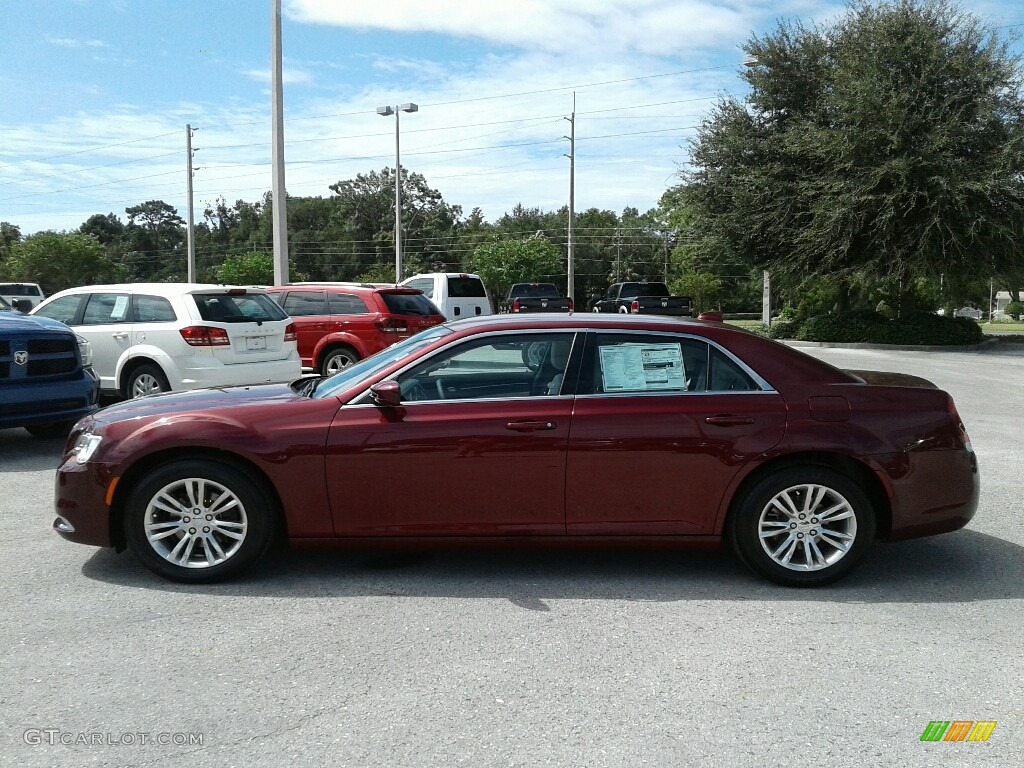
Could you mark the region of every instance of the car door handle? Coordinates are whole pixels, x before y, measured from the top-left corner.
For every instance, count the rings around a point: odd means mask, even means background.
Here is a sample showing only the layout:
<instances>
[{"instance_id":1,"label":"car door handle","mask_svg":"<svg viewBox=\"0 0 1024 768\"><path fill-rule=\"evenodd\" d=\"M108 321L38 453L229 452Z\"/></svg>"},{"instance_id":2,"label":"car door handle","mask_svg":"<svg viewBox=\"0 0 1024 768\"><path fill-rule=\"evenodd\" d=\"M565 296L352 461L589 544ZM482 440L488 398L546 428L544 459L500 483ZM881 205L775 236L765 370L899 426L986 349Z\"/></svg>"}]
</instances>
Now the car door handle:
<instances>
[{"instance_id":1,"label":"car door handle","mask_svg":"<svg viewBox=\"0 0 1024 768\"><path fill-rule=\"evenodd\" d=\"M113 333L112 336L113 338L119 340L123 340L128 338L129 334L124 332Z\"/></svg>"},{"instance_id":2,"label":"car door handle","mask_svg":"<svg viewBox=\"0 0 1024 768\"><path fill-rule=\"evenodd\" d=\"M506 428L514 431L525 432L545 430L552 430L556 428L556 423L552 421L535 421L526 420L522 421L513 421L507 423Z\"/></svg>"},{"instance_id":3,"label":"car door handle","mask_svg":"<svg viewBox=\"0 0 1024 768\"><path fill-rule=\"evenodd\" d=\"M726 414L719 415L711 416L705 418L705 423L717 426L733 426L750 425L755 423L754 417Z\"/></svg>"}]
</instances>

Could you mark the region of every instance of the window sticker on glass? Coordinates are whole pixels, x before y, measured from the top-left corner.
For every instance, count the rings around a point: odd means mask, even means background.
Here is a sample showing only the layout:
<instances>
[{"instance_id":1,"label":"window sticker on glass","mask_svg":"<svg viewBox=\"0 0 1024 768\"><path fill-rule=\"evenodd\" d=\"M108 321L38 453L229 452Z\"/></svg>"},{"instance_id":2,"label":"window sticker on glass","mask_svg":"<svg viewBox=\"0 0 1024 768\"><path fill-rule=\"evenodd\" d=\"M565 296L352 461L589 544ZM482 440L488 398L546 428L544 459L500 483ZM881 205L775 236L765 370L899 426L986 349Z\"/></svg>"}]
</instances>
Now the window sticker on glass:
<instances>
[{"instance_id":1,"label":"window sticker on glass","mask_svg":"<svg viewBox=\"0 0 1024 768\"><path fill-rule=\"evenodd\" d=\"M676 344L624 344L599 348L603 388L604 392L682 390L686 388L684 367L680 346Z\"/></svg>"},{"instance_id":2,"label":"window sticker on glass","mask_svg":"<svg viewBox=\"0 0 1024 768\"><path fill-rule=\"evenodd\" d=\"M127 313L128 301L129 297L124 295L120 295L116 297L114 308L111 313L111 321L121 321L125 319Z\"/></svg>"}]
</instances>

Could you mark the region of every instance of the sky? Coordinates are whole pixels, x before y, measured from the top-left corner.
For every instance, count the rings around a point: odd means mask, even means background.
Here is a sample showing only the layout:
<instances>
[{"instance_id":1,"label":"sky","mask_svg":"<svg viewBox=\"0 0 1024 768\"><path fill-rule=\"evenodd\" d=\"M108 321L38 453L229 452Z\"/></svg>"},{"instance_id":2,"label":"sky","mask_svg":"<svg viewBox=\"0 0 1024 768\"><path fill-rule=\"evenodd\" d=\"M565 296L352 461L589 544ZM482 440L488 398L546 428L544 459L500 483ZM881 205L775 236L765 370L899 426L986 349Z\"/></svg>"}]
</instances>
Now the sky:
<instances>
[{"instance_id":1,"label":"sky","mask_svg":"<svg viewBox=\"0 0 1024 768\"><path fill-rule=\"evenodd\" d=\"M387 0L282 0L286 188L290 195L329 196L329 184L395 165L395 118L377 115L378 106L416 103L420 109L399 119L401 162L468 215L476 207L491 223L519 204L551 212L569 203L570 131L575 128L575 209L650 210L687 164L690 140L719 97L743 94L741 46L753 36L772 32L781 20L826 25L843 13L843 4L816 0ZM113 213L126 222L125 208L153 199L165 200L187 215L186 125L193 126L195 220L216 199L258 201L271 187L271 115L270 80L272 0L0 0L0 220L16 224L24 235L46 229L73 230L95 213ZM959 6L1007 35L1024 32L1024 3L968 0Z\"/></svg>"}]
</instances>

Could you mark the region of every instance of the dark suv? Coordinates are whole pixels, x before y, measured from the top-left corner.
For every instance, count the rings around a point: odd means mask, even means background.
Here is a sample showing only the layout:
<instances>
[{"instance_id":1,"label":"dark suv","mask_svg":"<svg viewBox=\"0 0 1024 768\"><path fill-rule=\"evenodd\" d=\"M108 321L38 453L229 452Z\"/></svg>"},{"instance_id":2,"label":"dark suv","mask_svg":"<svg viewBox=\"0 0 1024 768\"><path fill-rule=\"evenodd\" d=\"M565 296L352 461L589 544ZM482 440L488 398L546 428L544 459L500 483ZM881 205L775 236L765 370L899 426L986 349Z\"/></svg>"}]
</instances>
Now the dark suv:
<instances>
[{"instance_id":1,"label":"dark suv","mask_svg":"<svg viewBox=\"0 0 1024 768\"><path fill-rule=\"evenodd\" d=\"M437 307L417 289L380 285L326 282L322 283L304 283L266 288L268 292L294 321L302 365L328 376L421 330L445 322L445 318Z\"/></svg>"},{"instance_id":2,"label":"dark suv","mask_svg":"<svg viewBox=\"0 0 1024 768\"><path fill-rule=\"evenodd\" d=\"M24 427L36 437L55 437L66 435L73 422L97 409L99 381L89 365L88 342L78 336L62 323L43 317L28 316L15 311L0 298L0 428Z\"/></svg>"}]
</instances>

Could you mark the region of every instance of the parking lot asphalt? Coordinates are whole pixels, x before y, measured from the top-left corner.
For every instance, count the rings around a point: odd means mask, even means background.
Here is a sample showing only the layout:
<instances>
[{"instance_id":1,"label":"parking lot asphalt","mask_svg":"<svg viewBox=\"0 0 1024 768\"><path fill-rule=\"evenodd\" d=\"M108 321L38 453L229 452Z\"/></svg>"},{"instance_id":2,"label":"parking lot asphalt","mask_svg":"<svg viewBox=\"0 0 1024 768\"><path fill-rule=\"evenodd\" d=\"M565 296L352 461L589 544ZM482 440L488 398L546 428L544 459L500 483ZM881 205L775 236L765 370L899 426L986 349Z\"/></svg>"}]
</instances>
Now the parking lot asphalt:
<instances>
[{"instance_id":1,"label":"parking lot asphalt","mask_svg":"<svg viewBox=\"0 0 1024 768\"><path fill-rule=\"evenodd\" d=\"M0 430L0 766L588 766L1019 766L1024 749L1024 653L1024 534L1021 487L1024 351L999 347L969 354L815 348L804 351L841 367L900 371L929 378L953 395L979 457L983 483L980 509L967 529L941 537L875 546L863 566L841 583L819 590L790 590L758 580L725 553L598 551L469 551L414 553L283 553L239 581L213 586L184 586L161 581L125 555L66 543L50 530L54 478L61 442L35 440L22 430ZM996 721L986 742L921 742L930 721Z\"/></svg>"}]
</instances>

